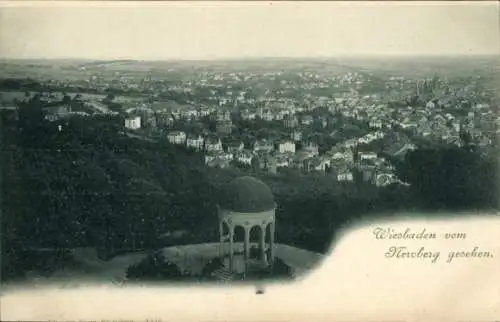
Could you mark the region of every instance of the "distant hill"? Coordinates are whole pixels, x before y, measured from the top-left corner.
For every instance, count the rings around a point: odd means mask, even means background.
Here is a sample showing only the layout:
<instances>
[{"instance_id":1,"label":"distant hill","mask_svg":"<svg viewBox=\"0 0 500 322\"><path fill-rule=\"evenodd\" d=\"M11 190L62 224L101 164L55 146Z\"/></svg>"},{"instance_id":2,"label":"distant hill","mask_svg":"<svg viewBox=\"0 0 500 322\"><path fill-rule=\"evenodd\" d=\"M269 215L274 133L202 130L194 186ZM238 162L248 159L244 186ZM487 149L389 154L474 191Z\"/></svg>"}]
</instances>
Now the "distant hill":
<instances>
[{"instance_id":1,"label":"distant hill","mask_svg":"<svg viewBox=\"0 0 500 322\"><path fill-rule=\"evenodd\" d=\"M260 71L281 70L285 71L312 70L320 72L332 72L336 73L351 72L359 72L395 75L404 75L408 77L424 77L435 73L441 75L474 75L494 72L498 65L498 57L492 56L448 56L412 57L356 56L346 57L317 57L313 58L271 57L242 59L172 60L146 60L124 59L110 60L56 59L4 60L2 62L5 66L12 64L19 66L30 66L69 69L104 69L112 71L141 71L187 69L207 69L217 71Z\"/></svg>"},{"instance_id":2,"label":"distant hill","mask_svg":"<svg viewBox=\"0 0 500 322\"><path fill-rule=\"evenodd\" d=\"M123 59L125 60L100 60L88 62L78 65L78 67L86 67L84 68L96 66L101 67L109 67L114 65L131 64L136 64L140 62L136 60L127 59Z\"/></svg>"}]
</instances>

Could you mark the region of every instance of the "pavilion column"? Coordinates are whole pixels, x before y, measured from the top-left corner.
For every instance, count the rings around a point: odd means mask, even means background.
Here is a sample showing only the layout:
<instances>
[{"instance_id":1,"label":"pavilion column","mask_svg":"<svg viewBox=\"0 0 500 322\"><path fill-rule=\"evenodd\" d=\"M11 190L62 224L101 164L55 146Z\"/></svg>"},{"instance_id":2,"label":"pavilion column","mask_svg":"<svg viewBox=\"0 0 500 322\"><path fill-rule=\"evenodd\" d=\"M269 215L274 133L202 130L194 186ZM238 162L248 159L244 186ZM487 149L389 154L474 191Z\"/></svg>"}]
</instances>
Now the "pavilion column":
<instances>
[{"instance_id":1,"label":"pavilion column","mask_svg":"<svg viewBox=\"0 0 500 322\"><path fill-rule=\"evenodd\" d=\"M274 262L275 252L274 246L275 238L275 223L274 221L270 223L270 247L271 258L270 260L272 264Z\"/></svg>"},{"instance_id":2,"label":"pavilion column","mask_svg":"<svg viewBox=\"0 0 500 322\"><path fill-rule=\"evenodd\" d=\"M266 225L260 225L261 234L260 237L260 253L261 259L263 266L265 266L267 265L266 254L265 235L266 237Z\"/></svg>"},{"instance_id":3,"label":"pavilion column","mask_svg":"<svg viewBox=\"0 0 500 322\"><path fill-rule=\"evenodd\" d=\"M250 230L248 226L245 226L244 229L244 260L245 270L245 274L247 273L247 269L249 258L250 249L249 244L249 240Z\"/></svg>"},{"instance_id":4,"label":"pavilion column","mask_svg":"<svg viewBox=\"0 0 500 322\"><path fill-rule=\"evenodd\" d=\"M229 258L229 268L232 273L234 268L233 256L234 258L233 249L234 230L234 226L232 225L230 225L229 230L229 239L230 243L229 244L230 248L229 253L230 251Z\"/></svg>"},{"instance_id":5,"label":"pavilion column","mask_svg":"<svg viewBox=\"0 0 500 322\"><path fill-rule=\"evenodd\" d=\"M220 235L219 244L219 257L222 257L224 254L223 246L224 244L223 227L223 221L219 221L219 237Z\"/></svg>"}]
</instances>

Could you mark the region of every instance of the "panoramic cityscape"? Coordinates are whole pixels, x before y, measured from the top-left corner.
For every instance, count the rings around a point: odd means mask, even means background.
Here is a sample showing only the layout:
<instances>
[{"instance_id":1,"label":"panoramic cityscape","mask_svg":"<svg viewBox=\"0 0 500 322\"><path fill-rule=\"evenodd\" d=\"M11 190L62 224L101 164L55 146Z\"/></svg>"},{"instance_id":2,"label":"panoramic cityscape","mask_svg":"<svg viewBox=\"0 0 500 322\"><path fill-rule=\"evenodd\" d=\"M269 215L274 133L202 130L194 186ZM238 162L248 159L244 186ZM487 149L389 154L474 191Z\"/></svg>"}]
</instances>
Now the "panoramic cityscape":
<instances>
[{"instance_id":1,"label":"panoramic cityscape","mask_svg":"<svg viewBox=\"0 0 500 322\"><path fill-rule=\"evenodd\" d=\"M29 26L19 43L10 38L9 56L0 60L0 98L2 153L2 283L111 283L118 285L170 282L208 283L255 282L274 280L292 281L311 271L327 257L340 230L366 219L391 218L403 213L416 218L446 211L459 215L464 211L498 211L499 55L479 54L455 55L438 54L390 56L365 54L299 58L304 46L288 44L283 51L291 58L251 58L195 59L115 59L113 40L127 43L132 58L134 50L155 51L167 47L135 48L108 23L106 31L86 39L89 30L73 30L86 45L82 47L57 33L69 30L47 24L43 32L54 33L53 43L38 42L38 29ZM85 47L100 53L107 49L109 58L56 58L53 51L76 54ZM24 17L31 22L40 19L22 10L4 9L7 17ZM175 39L170 31L169 47L188 48L193 44ZM79 11L67 11L63 22L75 26ZM192 43L205 44L208 58L219 38L206 43L199 39ZM228 39L226 51L234 43L246 41L243 36ZM108 42L91 43L92 37L109 36ZM143 40L129 30L136 44ZM338 40L337 47L355 43ZM43 58L26 58L27 54L48 56ZM30 31L31 44L23 47ZM136 19L127 26L142 26ZM443 38L463 44L447 34ZM182 31L186 38L197 33ZM46 9L46 17L56 17Z\"/></svg>"},{"instance_id":2,"label":"panoramic cityscape","mask_svg":"<svg viewBox=\"0 0 500 322\"><path fill-rule=\"evenodd\" d=\"M3 61L1 105L6 172L5 209L16 209L20 216L4 221L5 232L19 249L8 260L23 261L26 273L17 266L3 277L32 274L73 276L75 269L90 276L99 272L119 280L224 280L274 277L291 278L317 264L328 250L336 229L359 217L406 210L421 211L436 209L496 209L496 158L498 151L498 98L494 84L496 58L477 57L464 59L450 58L445 61L394 61L392 66L377 69L361 62L310 61L202 62L83 61Z\"/></svg>"}]
</instances>

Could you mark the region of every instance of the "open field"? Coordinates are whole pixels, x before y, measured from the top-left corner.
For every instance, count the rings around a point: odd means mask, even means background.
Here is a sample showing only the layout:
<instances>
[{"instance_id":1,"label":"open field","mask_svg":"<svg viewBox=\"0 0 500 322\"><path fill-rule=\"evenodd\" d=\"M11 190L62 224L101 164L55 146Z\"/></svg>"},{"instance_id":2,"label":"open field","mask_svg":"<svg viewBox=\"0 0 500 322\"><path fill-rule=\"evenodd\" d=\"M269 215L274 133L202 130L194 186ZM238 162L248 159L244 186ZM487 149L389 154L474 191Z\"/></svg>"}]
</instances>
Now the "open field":
<instances>
[{"instance_id":1,"label":"open field","mask_svg":"<svg viewBox=\"0 0 500 322\"><path fill-rule=\"evenodd\" d=\"M25 92L21 91L2 91L0 94L0 101L6 104L12 104L15 99L22 100L25 98ZM66 93L72 97L78 94L80 94L84 100L89 101L101 101L107 96L104 94L78 93L74 92L68 92ZM134 95L127 96L121 95L116 95L114 102L118 103L122 103L139 102L144 101L145 97ZM35 93L31 93L32 95Z\"/></svg>"}]
</instances>

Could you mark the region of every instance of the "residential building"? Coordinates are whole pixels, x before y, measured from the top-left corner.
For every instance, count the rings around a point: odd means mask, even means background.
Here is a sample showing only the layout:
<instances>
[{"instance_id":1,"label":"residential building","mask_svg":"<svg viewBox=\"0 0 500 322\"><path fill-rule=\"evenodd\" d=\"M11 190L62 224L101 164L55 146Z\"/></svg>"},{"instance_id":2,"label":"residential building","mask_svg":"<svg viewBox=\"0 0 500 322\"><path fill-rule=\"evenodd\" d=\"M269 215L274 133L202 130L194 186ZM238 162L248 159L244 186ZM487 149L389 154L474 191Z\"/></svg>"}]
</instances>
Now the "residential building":
<instances>
[{"instance_id":1,"label":"residential building","mask_svg":"<svg viewBox=\"0 0 500 322\"><path fill-rule=\"evenodd\" d=\"M276 174L277 172L277 161L275 157L269 156L268 156L265 161L266 168L269 173Z\"/></svg>"},{"instance_id":2,"label":"residential building","mask_svg":"<svg viewBox=\"0 0 500 322\"><path fill-rule=\"evenodd\" d=\"M383 124L381 120L376 119L372 119L369 123L369 125L372 129L373 128L379 129L383 127Z\"/></svg>"},{"instance_id":3,"label":"residential building","mask_svg":"<svg viewBox=\"0 0 500 322\"><path fill-rule=\"evenodd\" d=\"M261 108L258 111L259 117L264 120L268 121L272 121L274 119L274 115L270 109L266 108L267 109Z\"/></svg>"},{"instance_id":4,"label":"residential building","mask_svg":"<svg viewBox=\"0 0 500 322\"><path fill-rule=\"evenodd\" d=\"M351 139L349 139L343 142L345 143L341 144L346 148L348 148L348 149L356 147L358 144L357 139L355 138Z\"/></svg>"},{"instance_id":5,"label":"residential building","mask_svg":"<svg viewBox=\"0 0 500 322\"><path fill-rule=\"evenodd\" d=\"M72 110L70 105L57 105L59 106L55 106L44 109L46 110L46 114L45 119L52 121L53 121L69 117L71 113Z\"/></svg>"},{"instance_id":6,"label":"residential building","mask_svg":"<svg viewBox=\"0 0 500 322\"><path fill-rule=\"evenodd\" d=\"M294 128L298 127L299 123L298 118L294 115L285 115L284 118L284 124L285 128L293 129Z\"/></svg>"},{"instance_id":7,"label":"residential building","mask_svg":"<svg viewBox=\"0 0 500 322\"><path fill-rule=\"evenodd\" d=\"M376 179L376 174L375 167L365 167L361 169L362 178L363 182L368 182L375 183Z\"/></svg>"},{"instance_id":8,"label":"residential building","mask_svg":"<svg viewBox=\"0 0 500 322\"><path fill-rule=\"evenodd\" d=\"M314 119L311 115L304 115L301 120L301 124L304 125L311 125L313 123Z\"/></svg>"},{"instance_id":9,"label":"residential building","mask_svg":"<svg viewBox=\"0 0 500 322\"><path fill-rule=\"evenodd\" d=\"M216 123L216 129L217 133L224 135L230 134L232 131L232 121L230 120L217 120Z\"/></svg>"},{"instance_id":10,"label":"residential building","mask_svg":"<svg viewBox=\"0 0 500 322\"><path fill-rule=\"evenodd\" d=\"M243 151L237 152L235 155L235 160L236 160L241 163L248 165L252 165L251 164L253 158L253 154L250 152L252 151L244 150Z\"/></svg>"},{"instance_id":11,"label":"residential building","mask_svg":"<svg viewBox=\"0 0 500 322\"><path fill-rule=\"evenodd\" d=\"M188 136L186 142L186 146L194 149L200 151L203 149L204 143L204 139L202 136L198 135L199 136Z\"/></svg>"},{"instance_id":12,"label":"residential building","mask_svg":"<svg viewBox=\"0 0 500 322\"><path fill-rule=\"evenodd\" d=\"M360 160L374 160L378 158L377 153L373 152L362 152L358 154L360 155L359 156Z\"/></svg>"},{"instance_id":13,"label":"residential building","mask_svg":"<svg viewBox=\"0 0 500 322\"><path fill-rule=\"evenodd\" d=\"M308 143L303 145L302 151L306 153L311 157L313 157L319 155L319 148L317 144L313 142L309 141Z\"/></svg>"},{"instance_id":14,"label":"residential building","mask_svg":"<svg viewBox=\"0 0 500 322\"><path fill-rule=\"evenodd\" d=\"M326 169L330 167L330 161L326 159L319 157L315 157L310 159L309 160L308 167L309 171L319 172L323 174L325 174L326 173Z\"/></svg>"},{"instance_id":15,"label":"residential building","mask_svg":"<svg viewBox=\"0 0 500 322\"><path fill-rule=\"evenodd\" d=\"M256 113L253 113L247 110L240 112L242 120L255 120L256 116L257 116Z\"/></svg>"},{"instance_id":16,"label":"residential building","mask_svg":"<svg viewBox=\"0 0 500 322\"><path fill-rule=\"evenodd\" d=\"M242 141L236 140L231 140L225 143L223 141L223 146L225 147L228 152L235 153L242 151L244 148L244 144Z\"/></svg>"},{"instance_id":17,"label":"residential building","mask_svg":"<svg viewBox=\"0 0 500 322\"><path fill-rule=\"evenodd\" d=\"M291 139L296 142L300 142L302 139L302 132L300 131L294 130L291 134Z\"/></svg>"},{"instance_id":18,"label":"residential building","mask_svg":"<svg viewBox=\"0 0 500 322\"><path fill-rule=\"evenodd\" d=\"M141 117L139 116L132 116L134 117L129 117L125 119L125 128L129 129L134 130L141 128Z\"/></svg>"},{"instance_id":19,"label":"residential building","mask_svg":"<svg viewBox=\"0 0 500 322\"><path fill-rule=\"evenodd\" d=\"M89 101L85 103L85 106L90 109L93 110L98 113L105 114L117 114L117 113L110 110L107 105L103 104L102 102L94 101Z\"/></svg>"},{"instance_id":20,"label":"residential building","mask_svg":"<svg viewBox=\"0 0 500 322\"><path fill-rule=\"evenodd\" d=\"M216 137L208 137L205 141L205 150L208 152L222 152L223 150L222 142L221 142L220 138Z\"/></svg>"},{"instance_id":21,"label":"residential building","mask_svg":"<svg viewBox=\"0 0 500 322\"><path fill-rule=\"evenodd\" d=\"M168 133L167 136L168 141L173 144L181 145L185 144L186 140L186 133L182 131L175 131Z\"/></svg>"},{"instance_id":22,"label":"residential building","mask_svg":"<svg viewBox=\"0 0 500 322\"><path fill-rule=\"evenodd\" d=\"M337 177L337 181L344 182L351 182L355 179L354 178L352 171L346 167L344 167L336 169Z\"/></svg>"},{"instance_id":23,"label":"residential building","mask_svg":"<svg viewBox=\"0 0 500 322\"><path fill-rule=\"evenodd\" d=\"M311 158L310 154L301 150L300 150L294 155L291 165L297 168L302 169L303 169L307 160Z\"/></svg>"},{"instance_id":24,"label":"residential building","mask_svg":"<svg viewBox=\"0 0 500 322\"><path fill-rule=\"evenodd\" d=\"M265 139L261 139L263 140L257 140L254 144L254 151L257 152L261 151L270 152L274 151L274 144L272 141Z\"/></svg>"},{"instance_id":25,"label":"residential building","mask_svg":"<svg viewBox=\"0 0 500 322\"><path fill-rule=\"evenodd\" d=\"M210 110L206 107L202 106L197 109L198 115L200 117L204 117L210 115Z\"/></svg>"},{"instance_id":26,"label":"residential building","mask_svg":"<svg viewBox=\"0 0 500 322\"><path fill-rule=\"evenodd\" d=\"M168 112L164 111L158 111L156 114L157 121L157 125L160 127L168 127L173 125L175 121L173 116Z\"/></svg>"},{"instance_id":27,"label":"residential building","mask_svg":"<svg viewBox=\"0 0 500 322\"><path fill-rule=\"evenodd\" d=\"M283 141L285 142L280 142L278 146L278 149L280 153L295 153L296 147L295 143L290 141Z\"/></svg>"},{"instance_id":28,"label":"residential building","mask_svg":"<svg viewBox=\"0 0 500 322\"><path fill-rule=\"evenodd\" d=\"M230 167L230 165L229 161L223 159L217 158L215 158L208 161L206 159L206 163L208 167L215 168L221 168L221 169Z\"/></svg>"},{"instance_id":29,"label":"residential building","mask_svg":"<svg viewBox=\"0 0 500 322\"><path fill-rule=\"evenodd\" d=\"M276 164L277 168L282 168L289 167L290 163L290 159L288 156L288 155L283 154L279 154L277 155L276 156Z\"/></svg>"},{"instance_id":30,"label":"residential building","mask_svg":"<svg viewBox=\"0 0 500 322\"><path fill-rule=\"evenodd\" d=\"M391 184L392 183L397 182L397 180L394 175L395 174L387 173L380 173L376 175L375 182L376 186L386 186Z\"/></svg>"},{"instance_id":31,"label":"residential building","mask_svg":"<svg viewBox=\"0 0 500 322\"><path fill-rule=\"evenodd\" d=\"M146 107L140 107L136 109L135 108L134 114L137 115L141 117L141 127L155 128L157 125L155 112L151 109Z\"/></svg>"},{"instance_id":32,"label":"residential building","mask_svg":"<svg viewBox=\"0 0 500 322\"><path fill-rule=\"evenodd\" d=\"M349 164L353 164L354 160L353 152L351 150L343 148L341 149L337 149L333 148L332 150L328 152L328 155L331 156L331 160L336 161L340 161L345 162Z\"/></svg>"}]
</instances>

